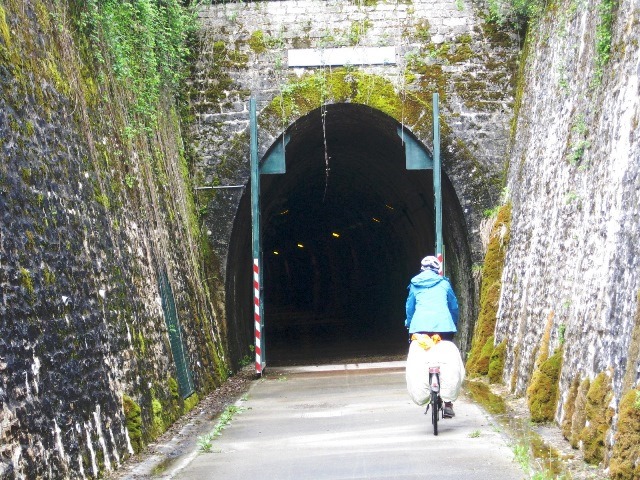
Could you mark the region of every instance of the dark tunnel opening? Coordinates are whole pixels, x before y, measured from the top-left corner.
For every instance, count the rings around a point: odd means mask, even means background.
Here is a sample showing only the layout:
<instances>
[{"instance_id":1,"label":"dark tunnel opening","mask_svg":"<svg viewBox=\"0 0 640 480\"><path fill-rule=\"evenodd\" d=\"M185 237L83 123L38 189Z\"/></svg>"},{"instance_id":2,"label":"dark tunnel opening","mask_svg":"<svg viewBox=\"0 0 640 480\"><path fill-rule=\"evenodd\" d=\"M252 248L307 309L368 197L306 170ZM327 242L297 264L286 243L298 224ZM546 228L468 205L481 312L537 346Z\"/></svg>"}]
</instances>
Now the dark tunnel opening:
<instances>
[{"instance_id":1,"label":"dark tunnel opening","mask_svg":"<svg viewBox=\"0 0 640 480\"><path fill-rule=\"evenodd\" d=\"M397 132L398 122L381 112L362 105L336 104L324 108L324 125L321 109L316 110L301 118L288 129L291 139L286 149L287 173L278 175L261 175L261 193L265 358L268 365L315 364L334 362L359 362L369 359L401 358L407 351L404 305L409 279L417 273L420 259L434 251L434 218L432 170L406 171L403 143ZM233 301L227 314L241 330L235 334L240 345L253 344L252 290L249 192L246 188L236 220L230 252L227 297ZM448 263L459 263L460 252L449 252L449 247L466 249L462 256L469 257L466 238L451 240L465 228L450 228L447 224L464 222L452 185L443 177L443 197L456 206L444 205L444 236ZM446 271L456 289L457 267Z\"/></svg>"}]
</instances>

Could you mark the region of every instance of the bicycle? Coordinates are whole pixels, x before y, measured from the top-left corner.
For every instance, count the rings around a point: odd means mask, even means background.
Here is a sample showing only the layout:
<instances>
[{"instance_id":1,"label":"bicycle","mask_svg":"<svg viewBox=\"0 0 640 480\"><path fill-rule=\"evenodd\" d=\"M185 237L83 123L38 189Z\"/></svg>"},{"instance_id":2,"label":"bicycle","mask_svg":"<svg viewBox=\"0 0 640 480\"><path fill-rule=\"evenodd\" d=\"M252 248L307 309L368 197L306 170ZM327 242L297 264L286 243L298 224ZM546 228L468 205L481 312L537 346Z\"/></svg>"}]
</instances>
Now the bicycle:
<instances>
[{"instance_id":1,"label":"bicycle","mask_svg":"<svg viewBox=\"0 0 640 480\"><path fill-rule=\"evenodd\" d=\"M433 433L436 437L438 434L438 423L439 417L443 419L443 402L440 396L440 369L439 365L434 367L429 367L430 402L428 403L424 414L427 415L430 408L432 412L431 417L432 417Z\"/></svg>"}]
</instances>

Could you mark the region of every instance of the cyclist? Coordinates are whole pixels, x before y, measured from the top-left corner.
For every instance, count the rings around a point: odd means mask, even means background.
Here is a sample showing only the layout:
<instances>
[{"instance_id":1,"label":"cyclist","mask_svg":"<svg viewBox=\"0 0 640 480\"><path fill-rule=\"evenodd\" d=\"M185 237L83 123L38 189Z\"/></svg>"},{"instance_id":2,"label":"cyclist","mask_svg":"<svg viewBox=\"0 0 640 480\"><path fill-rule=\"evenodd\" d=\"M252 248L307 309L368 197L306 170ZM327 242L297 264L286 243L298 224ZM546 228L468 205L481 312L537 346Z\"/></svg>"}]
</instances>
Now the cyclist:
<instances>
[{"instance_id":1,"label":"cyclist","mask_svg":"<svg viewBox=\"0 0 640 480\"><path fill-rule=\"evenodd\" d=\"M421 272L412 278L408 288L409 292L406 302L406 315L405 326L408 330L410 336L414 334L425 334L431 337L437 334L443 340L451 341L457 331L457 325L459 313L457 299L448 279L440 274L441 270L441 264L435 256L427 256L421 260ZM452 402L445 399L445 405L443 413L445 418L451 418L455 416Z\"/></svg>"}]
</instances>

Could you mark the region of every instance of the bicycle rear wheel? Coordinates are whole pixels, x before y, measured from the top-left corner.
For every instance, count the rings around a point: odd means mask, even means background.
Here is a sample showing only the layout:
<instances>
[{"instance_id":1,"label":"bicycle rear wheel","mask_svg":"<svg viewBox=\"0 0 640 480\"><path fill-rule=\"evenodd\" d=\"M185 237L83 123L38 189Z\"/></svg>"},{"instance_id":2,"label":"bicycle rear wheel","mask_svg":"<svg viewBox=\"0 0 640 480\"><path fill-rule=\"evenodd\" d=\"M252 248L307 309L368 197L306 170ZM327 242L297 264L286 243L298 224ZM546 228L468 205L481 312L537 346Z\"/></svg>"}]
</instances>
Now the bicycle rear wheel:
<instances>
[{"instance_id":1,"label":"bicycle rear wheel","mask_svg":"<svg viewBox=\"0 0 640 480\"><path fill-rule=\"evenodd\" d=\"M438 393L432 391L431 396L431 402L432 417L433 433L436 437L438 434L438 427L439 407L438 403L439 398Z\"/></svg>"}]
</instances>

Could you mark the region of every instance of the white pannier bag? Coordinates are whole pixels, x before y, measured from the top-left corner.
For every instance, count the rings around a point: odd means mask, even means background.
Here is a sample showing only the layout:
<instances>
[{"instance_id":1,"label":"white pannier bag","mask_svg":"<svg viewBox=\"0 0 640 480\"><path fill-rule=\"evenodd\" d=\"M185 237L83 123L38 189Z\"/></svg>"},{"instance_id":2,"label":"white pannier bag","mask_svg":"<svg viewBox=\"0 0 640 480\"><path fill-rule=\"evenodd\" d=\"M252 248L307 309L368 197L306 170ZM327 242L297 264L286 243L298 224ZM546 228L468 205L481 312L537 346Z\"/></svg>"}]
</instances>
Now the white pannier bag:
<instances>
[{"instance_id":1,"label":"white pannier bag","mask_svg":"<svg viewBox=\"0 0 640 480\"><path fill-rule=\"evenodd\" d=\"M440 366L440 395L444 402L454 402L457 398L465 375L465 371L460 352L455 344L450 341L440 341L426 351L417 340L413 340L410 345L406 366L406 376L407 390L414 403L422 406L430 400L429 367Z\"/></svg>"}]
</instances>

